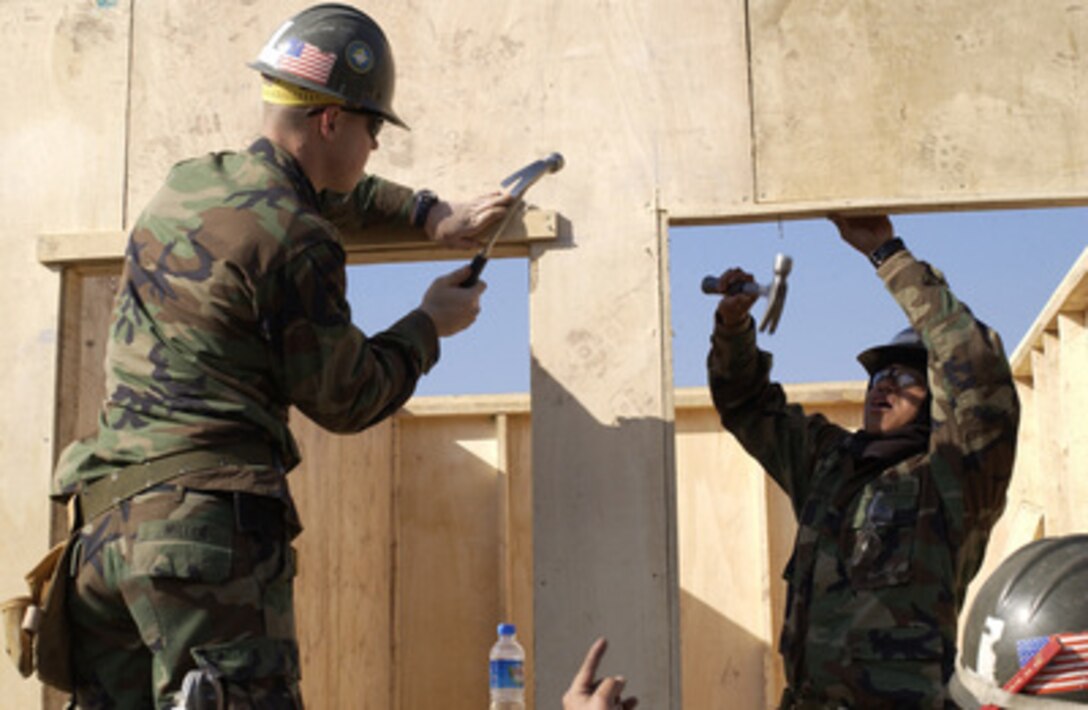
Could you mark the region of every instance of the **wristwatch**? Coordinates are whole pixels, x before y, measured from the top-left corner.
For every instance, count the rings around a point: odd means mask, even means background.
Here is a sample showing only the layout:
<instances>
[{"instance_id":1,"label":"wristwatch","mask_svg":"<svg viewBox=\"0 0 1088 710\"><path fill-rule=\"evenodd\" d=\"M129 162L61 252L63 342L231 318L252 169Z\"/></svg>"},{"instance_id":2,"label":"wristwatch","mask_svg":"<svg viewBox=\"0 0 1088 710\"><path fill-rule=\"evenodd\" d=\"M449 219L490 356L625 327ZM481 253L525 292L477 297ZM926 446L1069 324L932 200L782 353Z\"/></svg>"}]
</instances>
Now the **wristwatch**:
<instances>
[{"instance_id":1,"label":"wristwatch","mask_svg":"<svg viewBox=\"0 0 1088 710\"><path fill-rule=\"evenodd\" d=\"M883 243L868 256L873 266L878 268L889 258L893 255L905 249L905 245L901 238L895 237Z\"/></svg>"},{"instance_id":2,"label":"wristwatch","mask_svg":"<svg viewBox=\"0 0 1088 710\"><path fill-rule=\"evenodd\" d=\"M414 228L423 228L426 223L427 217L431 209L437 202L439 198L434 192L428 189L422 189L415 194L411 217L411 223Z\"/></svg>"}]
</instances>

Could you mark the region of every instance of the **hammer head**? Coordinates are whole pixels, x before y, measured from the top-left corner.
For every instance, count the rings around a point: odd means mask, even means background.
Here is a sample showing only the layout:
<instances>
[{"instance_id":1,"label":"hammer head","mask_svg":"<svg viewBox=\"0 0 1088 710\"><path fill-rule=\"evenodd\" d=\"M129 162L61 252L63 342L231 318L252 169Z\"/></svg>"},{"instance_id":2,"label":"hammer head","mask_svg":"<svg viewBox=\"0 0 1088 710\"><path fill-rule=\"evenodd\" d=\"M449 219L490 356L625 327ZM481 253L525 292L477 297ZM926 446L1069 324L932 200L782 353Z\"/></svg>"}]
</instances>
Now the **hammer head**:
<instances>
[{"instance_id":1,"label":"hammer head","mask_svg":"<svg viewBox=\"0 0 1088 710\"><path fill-rule=\"evenodd\" d=\"M792 259L787 255L780 253L776 255L774 266L774 279L767 289L768 305L759 326L761 332L766 331L771 334L775 332L783 310L787 292L787 278L792 269Z\"/></svg>"},{"instance_id":2,"label":"hammer head","mask_svg":"<svg viewBox=\"0 0 1088 710\"><path fill-rule=\"evenodd\" d=\"M507 189L507 193L518 199L536 182L546 174L557 172L564 167L565 161L559 152L554 152L544 158L534 161L507 177L501 182L501 186Z\"/></svg>"}]
</instances>

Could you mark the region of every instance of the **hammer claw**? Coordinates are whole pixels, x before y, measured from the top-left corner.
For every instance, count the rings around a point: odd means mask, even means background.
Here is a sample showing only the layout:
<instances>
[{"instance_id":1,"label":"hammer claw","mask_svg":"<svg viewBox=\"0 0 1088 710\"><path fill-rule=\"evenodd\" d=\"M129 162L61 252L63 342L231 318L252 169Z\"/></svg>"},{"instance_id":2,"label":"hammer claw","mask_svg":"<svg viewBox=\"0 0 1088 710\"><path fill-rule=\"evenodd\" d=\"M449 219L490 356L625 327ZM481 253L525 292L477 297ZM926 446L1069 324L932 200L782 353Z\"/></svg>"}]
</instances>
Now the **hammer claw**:
<instances>
[{"instance_id":1,"label":"hammer claw","mask_svg":"<svg viewBox=\"0 0 1088 710\"><path fill-rule=\"evenodd\" d=\"M463 288L475 285L489 257L492 246L508 225L517 210L523 206L522 198L525 192L545 174L558 172L564 165L564 159L557 151L544 158L534 161L503 179L500 184L514 200L503 219L491 234L472 262L472 274L460 284Z\"/></svg>"},{"instance_id":2,"label":"hammer claw","mask_svg":"<svg viewBox=\"0 0 1088 710\"><path fill-rule=\"evenodd\" d=\"M778 254L774 261L774 279L766 286L750 282L740 283L734 282L726 291L726 295L734 295L740 293L747 293L768 297L768 304L759 325L759 331L773 334L776 330L783 311L787 290L787 278L792 268L792 260L788 255ZM701 288L704 293L711 294L720 294L718 287L718 277L708 276L702 280Z\"/></svg>"}]
</instances>

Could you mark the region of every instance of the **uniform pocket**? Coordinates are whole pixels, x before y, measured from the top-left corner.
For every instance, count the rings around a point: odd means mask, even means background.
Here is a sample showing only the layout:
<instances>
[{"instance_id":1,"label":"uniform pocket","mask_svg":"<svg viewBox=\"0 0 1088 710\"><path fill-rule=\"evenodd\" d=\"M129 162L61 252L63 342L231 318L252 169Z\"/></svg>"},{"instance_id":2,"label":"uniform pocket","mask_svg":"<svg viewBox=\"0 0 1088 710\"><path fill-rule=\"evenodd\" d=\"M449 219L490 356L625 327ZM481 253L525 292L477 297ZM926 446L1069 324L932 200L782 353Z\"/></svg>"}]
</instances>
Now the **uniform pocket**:
<instances>
[{"instance_id":1,"label":"uniform pocket","mask_svg":"<svg viewBox=\"0 0 1088 710\"><path fill-rule=\"evenodd\" d=\"M888 697L915 698L916 702L903 704L921 707L922 698L931 696L943 685L942 674L943 644L939 631L935 628L922 626L870 629L855 629L848 632L848 646L854 670L864 676L858 683Z\"/></svg>"},{"instance_id":2,"label":"uniform pocket","mask_svg":"<svg viewBox=\"0 0 1088 710\"><path fill-rule=\"evenodd\" d=\"M847 567L852 586L856 589L868 589L906 584L912 577L911 562L918 516L919 485L915 478L901 478L890 481L880 480L863 491L850 527L852 544L847 562Z\"/></svg>"},{"instance_id":3,"label":"uniform pocket","mask_svg":"<svg viewBox=\"0 0 1088 710\"><path fill-rule=\"evenodd\" d=\"M214 696L223 699L226 707L303 708L299 689L300 671L298 647L294 641L285 639L253 638L223 644L194 647L191 652L199 670L190 673L214 688Z\"/></svg>"},{"instance_id":4,"label":"uniform pocket","mask_svg":"<svg viewBox=\"0 0 1088 710\"><path fill-rule=\"evenodd\" d=\"M851 657L856 660L877 661L933 661L940 660L943 655L943 643L938 629L926 626L908 626L870 629L853 629L847 634Z\"/></svg>"},{"instance_id":5,"label":"uniform pocket","mask_svg":"<svg viewBox=\"0 0 1088 710\"><path fill-rule=\"evenodd\" d=\"M131 568L132 575L154 578L169 578L210 583L221 583L230 576L232 561L231 543L234 532L232 524L200 519L177 520L162 520L147 521L139 525L133 546Z\"/></svg>"}]
</instances>

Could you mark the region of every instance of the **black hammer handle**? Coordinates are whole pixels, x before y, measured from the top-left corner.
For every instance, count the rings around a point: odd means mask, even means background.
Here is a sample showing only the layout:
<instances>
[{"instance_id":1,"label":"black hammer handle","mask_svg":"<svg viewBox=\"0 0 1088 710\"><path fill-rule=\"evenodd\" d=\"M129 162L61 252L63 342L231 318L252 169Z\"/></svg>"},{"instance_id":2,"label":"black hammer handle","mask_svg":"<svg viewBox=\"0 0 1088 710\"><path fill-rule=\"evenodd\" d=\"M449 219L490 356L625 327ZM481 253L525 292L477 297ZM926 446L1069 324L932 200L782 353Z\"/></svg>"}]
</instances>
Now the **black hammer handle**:
<instances>
[{"instance_id":1,"label":"black hammer handle","mask_svg":"<svg viewBox=\"0 0 1088 710\"><path fill-rule=\"evenodd\" d=\"M728 295L735 295L739 293L757 294L761 292L758 284L751 282L733 282L727 289L725 293ZM722 295L718 288L719 277L715 276L705 276L701 283L701 289L703 293L714 295Z\"/></svg>"},{"instance_id":2,"label":"black hammer handle","mask_svg":"<svg viewBox=\"0 0 1088 710\"><path fill-rule=\"evenodd\" d=\"M478 281L481 273L489 258L478 253L472 260L470 264L470 274L465 280L461 282L460 287L465 288L472 288Z\"/></svg>"}]
</instances>

